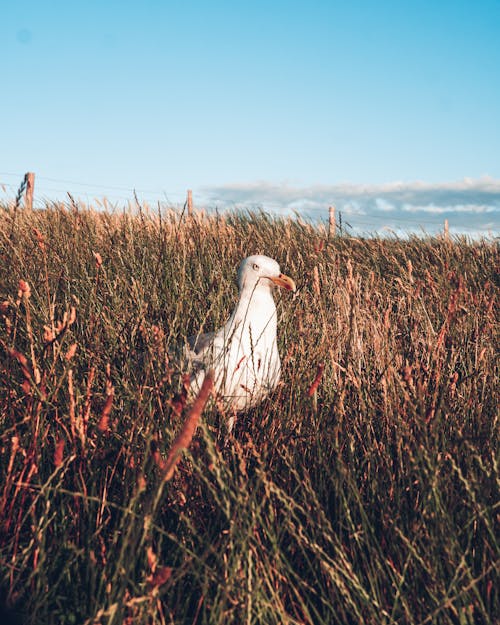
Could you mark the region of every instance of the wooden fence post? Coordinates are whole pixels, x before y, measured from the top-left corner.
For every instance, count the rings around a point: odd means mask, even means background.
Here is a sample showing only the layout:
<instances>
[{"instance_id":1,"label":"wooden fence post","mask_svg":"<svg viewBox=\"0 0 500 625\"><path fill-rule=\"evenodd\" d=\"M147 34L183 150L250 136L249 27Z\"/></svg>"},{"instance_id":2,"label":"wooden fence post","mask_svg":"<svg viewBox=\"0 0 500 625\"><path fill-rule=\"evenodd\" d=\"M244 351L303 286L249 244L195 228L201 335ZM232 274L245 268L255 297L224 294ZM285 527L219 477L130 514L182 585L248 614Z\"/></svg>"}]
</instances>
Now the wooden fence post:
<instances>
[{"instance_id":1,"label":"wooden fence post","mask_svg":"<svg viewBox=\"0 0 500 625\"><path fill-rule=\"evenodd\" d=\"M33 205L33 198L34 188L35 174L32 172L28 172L25 176L26 181L25 198L25 207L31 210Z\"/></svg>"},{"instance_id":2,"label":"wooden fence post","mask_svg":"<svg viewBox=\"0 0 500 625\"><path fill-rule=\"evenodd\" d=\"M444 234L444 240L447 241L449 240L449 226L448 219L445 219L444 224L444 231L443 236Z\"/></svg>"},{"instance_id":3,"label":"wooden fence post","mask_svg":"<svg viewBox=\"0 0 500 625\"><path fill-rule=\"evenodd\" d=\"M336 232L336 222L335 209L335 205L334 207L333 205L329 207L329 221L328 234L328 238L333 235L334 236Z\"/></svg>"}]
</instances>

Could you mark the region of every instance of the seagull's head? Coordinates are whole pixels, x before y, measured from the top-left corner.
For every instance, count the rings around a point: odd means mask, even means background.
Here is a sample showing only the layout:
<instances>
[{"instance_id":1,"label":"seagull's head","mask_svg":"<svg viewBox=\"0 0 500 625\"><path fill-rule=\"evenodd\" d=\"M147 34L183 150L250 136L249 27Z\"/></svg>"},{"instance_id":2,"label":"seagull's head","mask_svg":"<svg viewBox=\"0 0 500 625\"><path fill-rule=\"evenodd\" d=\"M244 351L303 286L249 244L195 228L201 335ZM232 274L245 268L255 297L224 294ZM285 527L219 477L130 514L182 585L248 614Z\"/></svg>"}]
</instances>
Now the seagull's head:
<instances>
[{"instance_id":1,"label":"seagull's head","mask_svg":"<svg viewBox=\"0 0 500 625\"><path fill-rule=\"evenodd\" d=\"M280 272L279 264L275 260L263 255L252 255L241 262L238 272L238 283L240 291L248 290L252 291L260 288L271 290L274 284L291 291L296 291L296 285L292 278Z\"/></svg>"}]
</instances>

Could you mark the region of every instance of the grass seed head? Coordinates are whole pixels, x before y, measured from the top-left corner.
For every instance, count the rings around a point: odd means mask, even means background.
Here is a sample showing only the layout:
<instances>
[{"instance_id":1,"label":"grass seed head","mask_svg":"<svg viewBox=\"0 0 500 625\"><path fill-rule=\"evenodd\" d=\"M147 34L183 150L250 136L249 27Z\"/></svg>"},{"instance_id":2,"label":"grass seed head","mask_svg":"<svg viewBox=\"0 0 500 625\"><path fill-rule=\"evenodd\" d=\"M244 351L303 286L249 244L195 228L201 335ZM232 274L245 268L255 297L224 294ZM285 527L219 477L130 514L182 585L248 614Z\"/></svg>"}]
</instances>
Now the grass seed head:
<instances>
[{"instance_id":1,"label":"grass seed head","mask_svg":"<svg viewBox=\"0 0 500 625\"><path fill-rule=\"evenodd\" d=\"M43 253L44 251L45 253L45 241L43 236L41 232L37 228L33 228L33 231L36 237L39 246Z\"/></svg>"},{"instance_id":2,"label":"grass seed head","mask_svg":"<svg viewBox=\"0 0 500 625\"><path fill-rule=\"evenodd\" d=\"M65 355L65 359L66 361L70 361L75 355L77 350L77 343L73 343L68 349Z\"/></svg>"},{"instance_id":3,"label":"grass seed head","mask_svg":"<svg viewBox=\"0 0 500 625\"><path fill-rule=\"evenodd\" d=\"M55 339L55 335L52 329L52 328L47 325L44 325L43 341L47 344L52 343Z\"/></svg>"},{"instance_id":4,"label":"grass seed head","mask_svg":"<svg viewBox=\"0 0 500 625\"><path fill-rule=\"evenodd\" d=\"M19 298L23 297L27 299L31 296L31 289L29 285L25 280L21 279L20 278L18 285L18 296Z\"/></svg>"},{"instance_id":5,"label":"grass seed head","mask_svg":"<svg viewBox=\"0 0 500 625\"><path fill-rule=\"evenodd\" d=\"M99 268L101 267L103 263L101 255L97 252L93 252L93 254L97 268Z\"/></svg>"}]
</instances>

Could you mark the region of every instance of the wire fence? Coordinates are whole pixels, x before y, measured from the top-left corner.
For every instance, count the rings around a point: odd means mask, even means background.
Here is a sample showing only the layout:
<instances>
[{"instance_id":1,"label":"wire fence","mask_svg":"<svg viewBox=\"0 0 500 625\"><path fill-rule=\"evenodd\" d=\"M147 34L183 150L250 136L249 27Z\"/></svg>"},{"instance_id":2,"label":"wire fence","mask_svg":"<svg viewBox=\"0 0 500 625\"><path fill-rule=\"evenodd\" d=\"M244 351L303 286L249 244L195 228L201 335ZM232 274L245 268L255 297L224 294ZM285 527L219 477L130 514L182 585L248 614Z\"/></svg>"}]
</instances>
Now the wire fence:
<instances>
[{"instance_id":1,"label":"wire fence","mask_svg":"<svg viewBox=\"0 0 500 625\"><path fill-rule=\"evenodd\" d=\"M68 193L79 198L84 196L87 202L105 198L110 202L119 201L127 202L137 197L143 201L168 203L175 204L184 202L185 196L185 191L176 190L167 192L163 189L139 189L132 187L127 187L85 182L63 179L59 179L37 175L37 198L34 204L40 207L53 200L68 199ZM0 187L6 195L16 193L19 187L19 183L23 178L25 174L0 172ZM14 182L5 182L2 178L14 179Z\"/></svg>"},{"instance_id":2,"label":"wire fence","mask_svg":"<svg viewBox=\"0 0 500 625\"><path fill-rule=\"evenodd\" d=\"M390 210L357 210L341 203L337 205L336 220L336 227L346 232L361 233L393 232L402 233L424 232L430 234L440 231L448 231L448 220L453 220L449 228L452 233L478 234L485 236L495 236L499 228L498 218L500 210L480 215L457 216L452 209L448 211L444 209L438 214L430 214L416 211L412 214L401 207ZM42 209L52 202L72 203L73 199L90 207L120 208L127 206L147 205L161 208L180 208L188 206L190 210L193 203L189 192L178 190L142 189L54 178L36 175L37 191L32 200L32 206L37 209ZM218 199L214 194L206 201L201 195L197 204L208 212L230 209L244 211L253 210L257 211L262 210L271 214L286 215L296 215L314 222L320 222L329 219L328 205L319 207L309 206L302 209L292 208L286 204L278 205L274 202L268 204L251 201L243 202L235 195L234 199L224 194L224 198ZM24 173L0 172L0 203L8 204L15 201L19 202L20 182L25 177Z\"/></svg>"}]
</instances>

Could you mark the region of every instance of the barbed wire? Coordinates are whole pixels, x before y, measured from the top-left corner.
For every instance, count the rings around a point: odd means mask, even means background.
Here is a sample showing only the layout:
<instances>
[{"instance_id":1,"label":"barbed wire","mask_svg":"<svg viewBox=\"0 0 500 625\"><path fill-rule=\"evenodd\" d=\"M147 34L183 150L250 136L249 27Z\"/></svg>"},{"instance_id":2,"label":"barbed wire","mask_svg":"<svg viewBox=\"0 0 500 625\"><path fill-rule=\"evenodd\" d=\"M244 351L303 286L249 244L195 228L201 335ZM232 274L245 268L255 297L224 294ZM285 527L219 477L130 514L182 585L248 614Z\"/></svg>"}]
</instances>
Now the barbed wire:
<instances>
[{"instance_id":1,"label":"barbed wire","mask_svg":"<svg viewBox=\"0 0 500 625\"><path fill-rule=\"evenodd\" d=\"M161 189L138 189L134 187L129 187L109 185L105 185L97 183L80 182L71 180L61 179L43 176L44 175L36 175L37 180L80 186L98 189L111 190L126 191L132 193L143 193L160 194L166 192ZM5 176L19 178L23 178L24 174L9 173L5 172L0 172L0 176Z\"/></svg>"},{"instance_id":2,"label":"barbed wire","mask_svg":"<svg viewBox=\"0 0 500 625\"><path fill-rule=\"evenodd\" d=\"M87 197L90 195L111 197L118 200L130 200L136 194L143 196L148 195L152 201L157 201L161 195L166 202L173 201L169 198L175 198L175 202L182 202L185 198L185 191L173 190L165 191L165 189L139 189L132 187L128 187L109 185L104 185L97 183L80 182L43 176L37 174L36 179L37 179L38 195L43 195L47 192L65 194L71 189L44 185L46 184L39 185L39 181L67 185L83 187L87 189L94 189L99 191L95 193L86 192ZM22 179L25 174L18 174L10 172L0 172L0 176L11 177ZM102 191L124 191L130 194L126 196L121 194L109 193L102 193ZM18 189L18 185L11 185L0 180L0 186L7 186Z\"/></svg>"}]
</instances>

